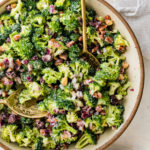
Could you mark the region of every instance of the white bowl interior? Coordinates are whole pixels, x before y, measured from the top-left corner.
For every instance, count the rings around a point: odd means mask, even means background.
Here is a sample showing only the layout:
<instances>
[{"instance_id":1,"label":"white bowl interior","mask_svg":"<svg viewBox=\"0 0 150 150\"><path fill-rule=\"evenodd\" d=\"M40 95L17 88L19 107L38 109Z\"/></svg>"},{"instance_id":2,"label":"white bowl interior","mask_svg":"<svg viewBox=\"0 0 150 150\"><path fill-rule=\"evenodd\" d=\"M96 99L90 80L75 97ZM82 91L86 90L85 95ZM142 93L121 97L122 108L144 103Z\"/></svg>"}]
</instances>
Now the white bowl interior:
<instances>
[{"instance_id":1,"label":"white bowl interior","mask_svg":"<svg viewBox=\"0 0 150 150\"><path fill-rule=\"evenodd\" d=\"M97 12L98 16L104 16L109 14L111 16L115 23L115 28L119 30L124 37L129 41L130 45L130 46L125 54L126 58L127 56L127 61L130 65L128 72L129 78L132 83L132 87L134 90L134 92L129 90L128 93L128 97L127 95L124 101L125 110L124 115L124 122L118 130L114 131L113 131L109 129L102 135L100 137L97 143L97 145L91 145L84 148L83 150L88 150L101 149L104 145L105 144L118 134L124 127L125 123L129 121L130 119L130 115L132 114L133 110L135 107L137 99L139 94L141 81L142 77L141 79L142 74L141 73L141 69L139 57L136 46L129 32L125 26L115 13L102 3L101 3L97 0L86 0L87 4ZM8 143L0 139L1 144L2 143L11 149L18 150L24 150L24 148L21 148L14 144ZM0 13L4 12L5 6L9 3L16 0L12 0L7 3L7 4L0 8ZM75 150L75 149L74 145L73 145L68 148L71 150Z\"/></svg>"}]
</instances>

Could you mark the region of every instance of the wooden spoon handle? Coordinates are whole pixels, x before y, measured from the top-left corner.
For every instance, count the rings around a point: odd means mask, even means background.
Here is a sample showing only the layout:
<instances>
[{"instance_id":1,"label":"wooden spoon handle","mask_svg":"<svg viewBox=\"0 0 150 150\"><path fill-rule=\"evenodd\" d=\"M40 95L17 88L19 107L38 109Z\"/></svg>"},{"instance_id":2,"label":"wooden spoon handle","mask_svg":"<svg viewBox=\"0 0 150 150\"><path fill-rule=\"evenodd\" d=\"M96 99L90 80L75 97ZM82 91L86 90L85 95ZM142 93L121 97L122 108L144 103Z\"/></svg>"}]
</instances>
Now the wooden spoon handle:
<instances>
[{"instance_id":1,"label":"wooden spoon handle","mask_svg":"<svg viewBox=\"0 0 150 150\"><path fill-rule=\"evenodd\" d=\"M2 104L7 105L7 104L6 100L0 99L0 104Z\"/></svg>"},{"instance_id":2,"label":"wooden spoon handle","mask_svg":"<svg viewBox=\"0 0 150 150\"><path fill-rule=\"evenodd\" d=\"M82 23L83 27L82 25L83 31L83 53L86 52L87 52L87 44L86 31L87 31L86 28L86 11L85 0L81 0L82 16Z\"/></svg>"}]
</instances>

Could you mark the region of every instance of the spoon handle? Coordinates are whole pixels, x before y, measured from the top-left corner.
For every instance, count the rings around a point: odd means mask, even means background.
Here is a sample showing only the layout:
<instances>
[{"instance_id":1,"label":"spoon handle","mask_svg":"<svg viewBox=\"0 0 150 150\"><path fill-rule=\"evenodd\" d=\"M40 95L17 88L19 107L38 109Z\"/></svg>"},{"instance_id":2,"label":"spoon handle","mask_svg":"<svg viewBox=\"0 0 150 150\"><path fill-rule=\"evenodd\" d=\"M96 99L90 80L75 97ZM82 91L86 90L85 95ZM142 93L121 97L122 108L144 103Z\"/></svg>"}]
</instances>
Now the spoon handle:
<instances>
[{"instance_id":1,"label":"spoon handle","mask_svg":"<svg viewBox=\"0 0 150 150\"><path fill-rule=\"evenodd\" d=\"M85 0L81 0L82 16L82 21L83 35L83 53L86 52L87 52L87 44L86 31L87 31L86 28L86 11Z\"/></svg>"},{"instance_id":2,"label":"spoon handle","mask_svg":"<svg viewBox=\"0 0 150 150\"><path fill-rule=\"evenodd\" d=\"M6 100L0 99L0 104L2 104L7 105L7 104Z\"/></svg>"}]
</instances>

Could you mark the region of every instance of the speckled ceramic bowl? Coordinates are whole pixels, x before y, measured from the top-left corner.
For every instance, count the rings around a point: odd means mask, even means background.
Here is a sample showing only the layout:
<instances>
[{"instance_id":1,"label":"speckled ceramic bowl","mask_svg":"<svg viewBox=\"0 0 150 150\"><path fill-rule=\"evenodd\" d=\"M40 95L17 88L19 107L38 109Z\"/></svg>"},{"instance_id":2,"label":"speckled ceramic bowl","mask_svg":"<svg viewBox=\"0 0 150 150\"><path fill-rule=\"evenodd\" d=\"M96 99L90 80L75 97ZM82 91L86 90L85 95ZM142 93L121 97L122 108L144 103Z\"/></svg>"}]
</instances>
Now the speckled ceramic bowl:
<instances>
[{"instance_id":1,"label":"speckled ceramic bowl","mask_svg":"<svg viewBox=\"0 0 150 150\"><path fill-rule=\"evenodd\" d=\"M86 0L87 4L95 10L99 16L104 16L108 14L111 15L112 18L115 22L115 28L119 29L119 30L124 37L129 41L130 45L127 52L125 54L127 58L127 61L130 65L128 72L129 78L132 83L132 89L133 87L134 91L129 90L129 92L124 101L125 110L124 115L124 122L120 127L118 130L114 131L108 129L103 135L101 135L97 143L97 145L91 145L84 148L83 150L95 150L95 149L99 150L103 150L114 142L125 130L129 125L133 118L138 108L142 95L144 83L144 72L143 61L141 51L138 43L131 29L124 19L121 17L119 13L106 2L103 0ZM24 150L24 148L21 148L14 144L5 142L1 138L0 140L0 146L5 149L7 150L11 149L12 150ZM0 13L4 12L7 5L15 1L16 0L0 0ZM74 145L73 145L69 147L69 150L75 150L75 149Z\"/></svg>"}]
</instances>

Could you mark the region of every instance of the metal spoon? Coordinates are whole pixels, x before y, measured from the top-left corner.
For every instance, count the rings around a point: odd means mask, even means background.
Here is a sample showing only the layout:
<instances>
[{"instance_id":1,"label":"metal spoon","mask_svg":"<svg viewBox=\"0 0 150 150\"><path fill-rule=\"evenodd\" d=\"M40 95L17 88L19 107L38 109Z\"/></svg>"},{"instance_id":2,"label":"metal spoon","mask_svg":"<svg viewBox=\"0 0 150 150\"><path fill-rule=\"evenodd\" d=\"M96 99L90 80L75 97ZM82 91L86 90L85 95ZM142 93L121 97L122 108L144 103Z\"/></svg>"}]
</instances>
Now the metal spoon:
<instances>
[{"instance_id":1,"label":"metal spoon","mask_svg":"<svg viewBox=\"0 0 150 150\"><path fill-rule=\"evenodd\" d=\"M12 111L18 115L29 118L41 118L46 116L47 114L47 112L43 112L38 110L37 107L37 100L35 99L33 99L29 101L24 104L20 104L18 100L19 93L20 93L23 88L23 86L21 87L10 95L7 99L3 100L0 100L0 104L3 104L9 107Z\"/></svg>"},{"instance_id":2,"label":"metal spoon","mask_svg":"<svg viewBox=\"0 0 150 150\"><path fill-rule=\"evenodd\" d=\"M83 27L83 53L82 54L83 56L86 60L87 61L89 62L91 66L95 68L99 68L100 67L100 63L95 56L90 53L87 49L87 44L86 31L87 33L86 24L86 11L85 0L81 0L82 15Z\"/></svg>"}]
</instances>

